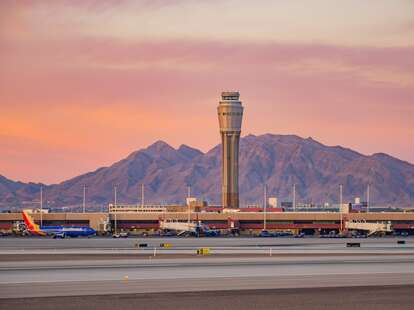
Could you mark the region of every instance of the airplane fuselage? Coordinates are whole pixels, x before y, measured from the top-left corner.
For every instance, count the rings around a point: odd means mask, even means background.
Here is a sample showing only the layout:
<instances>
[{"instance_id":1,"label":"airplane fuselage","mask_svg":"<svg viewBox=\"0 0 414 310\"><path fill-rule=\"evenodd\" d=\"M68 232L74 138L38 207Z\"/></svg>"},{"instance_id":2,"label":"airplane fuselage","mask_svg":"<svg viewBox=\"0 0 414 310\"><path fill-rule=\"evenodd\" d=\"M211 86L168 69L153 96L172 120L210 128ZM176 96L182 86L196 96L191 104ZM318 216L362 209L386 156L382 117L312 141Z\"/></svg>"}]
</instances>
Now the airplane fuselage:
<instances>
[{"instance_id":1,"label":"airplane fuselage","mask_svg":"<svg viewBox=\"0 0 414 310\"><path fill-rule=\"evenodd\" d=\"M33 230L29 230L30 233L40 235L44 235L60 237L73 237L90 236L96 234L96 231L93 229L88 227L76 226L64 227L66 226L41 226L38 230L34 231Z\"/></svg>"}]
</instances>

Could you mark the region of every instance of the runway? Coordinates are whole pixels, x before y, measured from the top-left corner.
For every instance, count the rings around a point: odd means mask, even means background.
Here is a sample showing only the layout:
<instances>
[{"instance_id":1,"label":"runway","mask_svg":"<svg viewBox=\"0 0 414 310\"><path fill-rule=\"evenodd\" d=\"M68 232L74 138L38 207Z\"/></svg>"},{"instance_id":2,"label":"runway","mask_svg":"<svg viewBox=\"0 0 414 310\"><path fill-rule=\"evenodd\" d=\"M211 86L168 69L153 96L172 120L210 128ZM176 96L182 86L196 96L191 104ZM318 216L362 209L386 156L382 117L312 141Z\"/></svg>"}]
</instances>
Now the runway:
<instances>
[{"instance_id":1,"label":"runway","mask_svg":"<svg viewBox=\"0 0 414 310\"><path fill-rule=\"evenodd\" d=\"M335 289L343 288L397 286L413 291L414 283L414 239L406 239L405 245L398 244L396 238L352 240L344 239L307 239L214 238L194 239L164 238L128 239L118 240L101 238L91 239L68 239L60 240L33 238L2 238L0 242L0 304L11 303L13 299L26 298L53 298L60 295L75 299L82 295L85 300L93 300L91 296L121 296L127 294L145 295L151 300L160 293L186 294L193 292L208 299L208 292L219 291L234 297L234 292L253 291L260 295L262 290L279 291L289 289L303 290L329 288ZM196 256L194 250L200 247L210 247L213 254L206 256ZM346 248L346 242L361 242L361 248ZM165 242L171 243L172 247L167 249L161 248L160 244ZM146 242L149 247L141 249L135 245Z\"/></svg>"},{"instance_id":2,"label":"runway","mask_svg":"<svg viewBox=\"0 0 414 310\"><path fill-rule=\"evenodd\" d=\"M85 254L104 254L119 255L124 254L151 255L156 250L157 254L193 254L197 248L206 247L210 248L212 254L266 254L270 251L280 254L347 254L351 253L366 254L409 254L414 252L414 238L405 238L406 245L397 244L397 238L342 239L330 239L308 238L301 239L289 238L137 238L117 239L107 238L73 239L29 238L0 238L1 254L6 255L16 254L20 255L37 254ZM346 248L346 242L357 242L361 243L361 248ZM172 246L168 248L160 247L161 243L168 243ZM147 245L141 248L140 244Z\"/></svg>"},{"instance_id":3,"label":"runway","mask_svg":"<svg viewBox=\"0 0 414 310\"><path fill-rule=\"evenodd\" d=\"M248 289L348 286L414 284L414 257L389 257L385 260L381 258L368 256L363 258L345 259L326 257L309 260L298 259L286 260L271 257L267 258L227 258L173 259L141 262L127 261L80 261L75 264L69 261L50 264L30 263L2 265L0 284L0 298L53 296L84 295L188 291Z\"/></svg>"},{"instance_id":4,"label":"runway","mask_svg":"<svg viewBox=\"0 0 414 310\"><path fill-rule=\"evenodd\" d=\"M0 239L0 247L3 249L13 249L17 250L32 249L129 249L133 247L135 243L146 243L151 247L158 246L162 243L171 243L174 247L183 248L206 247L264 247L268 246L289 247L295 248L299 246L310 247L329 247L342 244L345 242L359 242L366 247L390 247L395 246L397 240L406 240L408 246L414 247L414 237L394 238L396 237L351 239L349 238L332 239L326 238L315 238L311 237L301 238L282 237L276 238L258 238L253 237L249 238L244 237L230 238L225 237L211 238L181 238L173 237L155 238L151 237L145 238L141 238L131 237L123 239L104 238L100 237L86 238L77 238L57 239L37 237L16 238L10 237L4 237Z\"/></svg>"}]
</instances>

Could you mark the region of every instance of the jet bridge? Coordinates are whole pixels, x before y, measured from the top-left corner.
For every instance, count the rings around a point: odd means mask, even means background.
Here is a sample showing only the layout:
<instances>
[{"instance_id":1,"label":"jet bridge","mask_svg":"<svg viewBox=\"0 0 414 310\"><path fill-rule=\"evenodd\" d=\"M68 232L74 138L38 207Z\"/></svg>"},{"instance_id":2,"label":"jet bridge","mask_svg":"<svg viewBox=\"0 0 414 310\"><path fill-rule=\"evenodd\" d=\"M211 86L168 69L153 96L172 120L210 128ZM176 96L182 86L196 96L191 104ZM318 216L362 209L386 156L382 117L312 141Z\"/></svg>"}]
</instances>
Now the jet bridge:
<instances>
[{"instance_id":1,"label":"jet bridge","mask_svg":"<svg viewBox=\"0 0 414 310\"><path fill-rule=\"evenodd\" d=\"M350 220L345 223L345 225L346 229L351 230L358 230L367 232L367 236L369 236L377 233L381 233L392 232L393 230L391 223L389 221L385 223L383 222L378 222L374 223L370 222L366 222L365 220Z\"/></svg>"},{"instance_id":2,"label":"jet bridge","mask_svg":"<svg viewBox=\"0 0 414 310\"><path fill-rule=\"evenodd\" d=\"M179 235L187 233L197 233L197 224L192 222L181 222L173 220L161 220L160 219L159 224L160 229L165 230L176 231L178 236Z\"/></svg>"}]
</instances>

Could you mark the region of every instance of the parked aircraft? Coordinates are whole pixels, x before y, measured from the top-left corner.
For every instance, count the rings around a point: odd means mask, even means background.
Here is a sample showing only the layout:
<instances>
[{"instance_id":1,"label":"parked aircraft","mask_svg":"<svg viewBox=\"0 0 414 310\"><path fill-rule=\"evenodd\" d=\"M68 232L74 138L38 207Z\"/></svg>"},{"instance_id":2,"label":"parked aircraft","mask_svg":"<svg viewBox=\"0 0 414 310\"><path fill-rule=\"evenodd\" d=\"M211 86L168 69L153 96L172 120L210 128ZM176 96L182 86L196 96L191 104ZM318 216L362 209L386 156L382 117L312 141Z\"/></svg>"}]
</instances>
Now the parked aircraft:
<instances>
[{"instance_id":1,"label":"parked aircraft","mask_svg":"<svg viewBox=\"0 0 414 310\"><path fill-rule=\"evenodd\" d=\"M25 211L23 211L23 218L28 232L33 235L47 236L51 236L54 238L77 237L82 236L86 236L88 237L97 234L95 230L89 227L77 226L41 226L35 223L29 214Z\"/></svg>"}]
</instances>

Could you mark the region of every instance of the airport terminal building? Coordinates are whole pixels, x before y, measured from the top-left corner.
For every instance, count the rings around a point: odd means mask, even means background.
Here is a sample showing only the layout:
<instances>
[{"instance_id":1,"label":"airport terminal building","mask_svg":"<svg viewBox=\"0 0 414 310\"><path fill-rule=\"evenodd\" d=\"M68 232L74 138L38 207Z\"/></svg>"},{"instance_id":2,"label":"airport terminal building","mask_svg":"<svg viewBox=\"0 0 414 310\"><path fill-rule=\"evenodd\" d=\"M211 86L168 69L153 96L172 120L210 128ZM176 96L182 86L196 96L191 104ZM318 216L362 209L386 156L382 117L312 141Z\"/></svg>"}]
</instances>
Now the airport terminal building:
<instances>
[{"instance_id":1,"label":"airport terminal building","mask_svg":"<svg viewBox=\"0 0 414 310\"><path fill-rule=\"evenodd\" d=\"M185 222L189 221L202 223L213 229L221 230L223 234L236 230L242 235L255 235L264 229L271 231L289 231L295 234L303 233L312 235L322 234L333 231L345 230L345 221L355 221L373 223L391 223L394 232L414 234L414 212L381 212L359 213L317 212L236 212L231 213L219 212L179 212L139 211L134 212L92 213L47 213L42 215L42 224L46 226L60 225L65 226L88 226L96 230L101 234L107 233L116 226L119 231L127 231L133 234L158 234L161 220L169 220ZM18 225L23 221L21 213L0 213L0 231L9 232L18 230ZM35 222L40 223L40 213L32 213Z\"/></svg>"}]
</instances>

